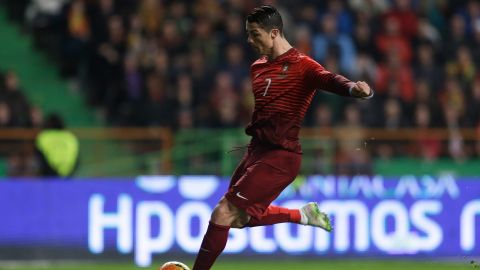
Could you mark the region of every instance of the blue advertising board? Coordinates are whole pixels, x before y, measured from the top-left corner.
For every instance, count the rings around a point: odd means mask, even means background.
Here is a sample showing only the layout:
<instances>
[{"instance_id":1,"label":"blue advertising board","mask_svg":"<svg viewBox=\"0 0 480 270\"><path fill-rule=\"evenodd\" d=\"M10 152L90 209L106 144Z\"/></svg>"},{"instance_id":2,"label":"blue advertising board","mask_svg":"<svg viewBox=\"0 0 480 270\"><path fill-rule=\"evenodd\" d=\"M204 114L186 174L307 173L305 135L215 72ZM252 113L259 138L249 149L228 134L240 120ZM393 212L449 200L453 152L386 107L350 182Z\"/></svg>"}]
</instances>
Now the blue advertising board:
<instances>
[{"instance_id":1,"label":"blue advertising board","mask_svg":"<svg viewBox=\"0 0 480 270\"><path fill-rule=\"evenodd\" d=\"M321 209L333 217L334 231L330 234L316 228L286 223L272 226L230 230L229 240L225 250L225 254L295 254L313 256L417 256L450 257L480 254L480 178L455 178L451 176L434 177L428 176L419 177L411 176L393 177L371 176L340 177L334 176L308 176L298 184L288 187L274 203L279 205L296 208L310 201L319 201ZM152 256L172 252L195 254L199 247L213 208L228 186L228 179L212 176L142 176L134 179L85 179L72 181L52 180L47 181L29 180L12 180L0 182L0 248L56 248L81 250L96 256L108 253L133 255L136 265L145 266L152 264Z\"/></svg>"}]
</instances>

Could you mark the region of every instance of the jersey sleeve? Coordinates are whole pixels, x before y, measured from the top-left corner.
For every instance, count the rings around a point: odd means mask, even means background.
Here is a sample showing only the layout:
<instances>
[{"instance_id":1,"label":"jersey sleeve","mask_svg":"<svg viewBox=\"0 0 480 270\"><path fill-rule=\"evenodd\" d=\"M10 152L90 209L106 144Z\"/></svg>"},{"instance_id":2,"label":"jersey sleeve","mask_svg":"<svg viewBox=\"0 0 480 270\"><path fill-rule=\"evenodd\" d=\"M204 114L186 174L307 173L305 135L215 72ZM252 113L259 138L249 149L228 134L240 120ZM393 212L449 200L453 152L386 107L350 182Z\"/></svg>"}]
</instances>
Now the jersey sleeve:
<instances>
[{"instance_id":1,"label":"jersey sleeve","mask_svg":"<svg viewBox=\"0 0 480 270\"><path fill-rule=\"evenodd\" d=\"M355 84L343 76L331 72L327 70L321 65L312 59L307 57L304 62L304 66L305 68L304 73L306 85L309 89L317 89L326 91L334 93L338 95L346 96L350 96L350 88Z\"/></svg>"}]
</instances>

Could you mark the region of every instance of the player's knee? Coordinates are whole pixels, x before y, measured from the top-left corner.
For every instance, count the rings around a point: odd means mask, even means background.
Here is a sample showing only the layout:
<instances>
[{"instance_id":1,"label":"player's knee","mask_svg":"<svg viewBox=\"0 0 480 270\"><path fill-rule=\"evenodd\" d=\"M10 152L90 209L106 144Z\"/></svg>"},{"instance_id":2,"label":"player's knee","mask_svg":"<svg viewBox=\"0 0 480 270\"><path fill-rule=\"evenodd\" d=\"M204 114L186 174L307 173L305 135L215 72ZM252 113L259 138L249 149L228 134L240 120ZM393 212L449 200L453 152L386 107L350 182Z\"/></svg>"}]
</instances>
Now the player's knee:
<instances>
[{"instance_id":1,"label":"player's knee","mask_svg":"<svg viewBox=\"0 0 480 270\"><path fill-rule=\"evenodd\" d=\"M251 217L246 213L245 212L241 212L237 219L235 219L231 226L233 228L244 228L245 226L249 221Z\"/></svg>"},{"instance_id":2,"label":"player's knee","mask_svg":"<svg viewBox=\"0 0 480 270\"><path fill-rule=\"evenodd\" d=\"M212 222L219 225L227 226L231 226L237 218L238 214L238 212L237 208L230 203L224 198L222 198L217 205L214 210L211 217L211 222Z\"/></svg>"}]
</instances>

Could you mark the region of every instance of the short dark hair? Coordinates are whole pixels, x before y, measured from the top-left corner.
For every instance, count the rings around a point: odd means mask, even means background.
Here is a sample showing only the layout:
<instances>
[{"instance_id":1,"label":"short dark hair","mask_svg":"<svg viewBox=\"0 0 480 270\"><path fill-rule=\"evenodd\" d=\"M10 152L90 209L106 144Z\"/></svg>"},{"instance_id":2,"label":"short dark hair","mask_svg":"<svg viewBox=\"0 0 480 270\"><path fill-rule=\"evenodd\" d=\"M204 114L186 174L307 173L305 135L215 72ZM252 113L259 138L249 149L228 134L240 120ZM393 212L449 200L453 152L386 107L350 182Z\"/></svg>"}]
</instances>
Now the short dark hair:
<instances>
[{"instance_id":1,"label":"short dark hair","mask_svg":"<svg viewBox=\"0 0 480 270\"><path fill-rule=\"evenodd\" d=\"M60 115L56 113L52 113L48 115L45 121L44 126L45 129L64 129L65 127L64 121Z\"/></svg>"},{"instance_id":2,"label":"short dark hair","mask_svg":"<svg viewBox=\"0 0 480 270\"><path fill-rule=\"evenodd\" d=\"M256 23L262 28L269 31L275 28L279 30L281 35L283 35L283 23L282 18L280 14L276 8L272 6L265 5L255 8L247 17L247 23Z\"/></svg>"}]
</instances>

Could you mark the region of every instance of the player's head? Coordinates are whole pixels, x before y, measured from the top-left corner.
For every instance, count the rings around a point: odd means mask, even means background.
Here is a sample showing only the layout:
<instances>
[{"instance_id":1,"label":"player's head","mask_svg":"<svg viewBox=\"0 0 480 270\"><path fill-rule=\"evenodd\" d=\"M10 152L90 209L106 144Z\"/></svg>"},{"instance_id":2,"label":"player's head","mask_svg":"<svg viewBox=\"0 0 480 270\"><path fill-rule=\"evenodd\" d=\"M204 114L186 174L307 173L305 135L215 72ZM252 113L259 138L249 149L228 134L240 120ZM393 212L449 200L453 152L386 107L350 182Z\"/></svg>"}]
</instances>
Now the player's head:
<instances>
[{"instance_id":1,"label":"player's head","mask_svg":"<svg viewBox=\"0 0 480 270\"><path fill-rule=\"evenodd\" d=\"M248 37L247 42L255 49L261 54L270 54L272 49L274 40L277 38L283 38L283 23L282 18L280 14L277 9L271 6L263 6L255 8L247 17L246 22L246 29Z\"/></svg>"}]
</instances>

